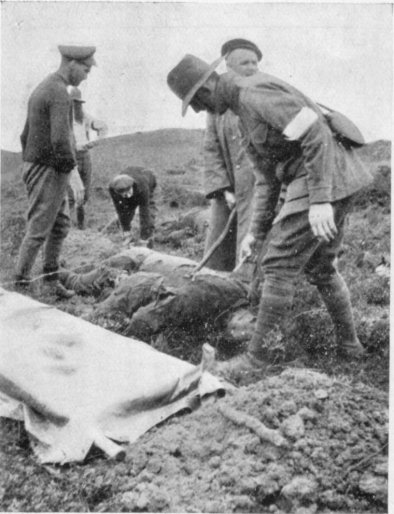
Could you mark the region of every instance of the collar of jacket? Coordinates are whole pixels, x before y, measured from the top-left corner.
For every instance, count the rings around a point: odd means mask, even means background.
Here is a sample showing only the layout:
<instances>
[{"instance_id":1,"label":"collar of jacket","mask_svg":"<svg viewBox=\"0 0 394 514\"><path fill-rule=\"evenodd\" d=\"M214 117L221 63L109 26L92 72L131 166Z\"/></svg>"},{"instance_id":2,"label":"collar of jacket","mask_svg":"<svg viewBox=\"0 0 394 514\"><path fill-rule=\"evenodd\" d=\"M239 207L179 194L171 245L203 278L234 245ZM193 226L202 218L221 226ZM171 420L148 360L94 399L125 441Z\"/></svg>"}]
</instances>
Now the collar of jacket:
<instances>
[{"instance_id":1,"label":"collar of jacket","mask_svg":"<svg viewBox=\"0 0 394 514\"><path fill-rule=\"evenodd\" d=\"M67 80L60 70L58 70L53 74L54 76L59 78L67 87L69 84L68 80Z\"/></svg>"},{"instance_id":2,"label":"collar of jacket","mask_svg":"<svg viewBox=\"0 0 394 514\"><path fill-rule=\"evenodd\" d=\"M237 78L238 76L230 72L220 75L216 88L215 93L215 111L220 114L223 114L226 110L230 108L235 114L238 114L239 106L240 85L237 82Z\"/></svg>"}]
</instances>

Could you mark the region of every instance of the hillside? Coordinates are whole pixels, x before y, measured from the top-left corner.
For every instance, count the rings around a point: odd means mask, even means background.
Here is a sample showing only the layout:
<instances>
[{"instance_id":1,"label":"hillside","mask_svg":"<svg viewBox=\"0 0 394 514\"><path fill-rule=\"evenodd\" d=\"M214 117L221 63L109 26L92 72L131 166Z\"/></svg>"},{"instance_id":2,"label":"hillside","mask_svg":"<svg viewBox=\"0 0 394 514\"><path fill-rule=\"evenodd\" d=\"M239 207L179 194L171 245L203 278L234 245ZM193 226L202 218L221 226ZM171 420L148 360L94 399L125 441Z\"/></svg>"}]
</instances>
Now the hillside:
<instances>
[{"instance_id":1,"label":"hillside","mask_svg":"<svg viewBox=\"0 0 394 514\"><path fill-rule=\"evenodd\" d=\"M281 514L387 513L388 410L390 323L390 267L391 145L390 141L376 141L359 150L376 179L359 198L347 222L343 250L339 256L338 267L348 283L354 307L357 334L368 352L361 362L347 362L337 356L332 324L315 289L303 279L299 281L291 321L284 338L277 341L278 358L263 377L226 395L225 399L206 405L190 415L176 416L152 429L127 449L125 462L108 461L96 450L92 450L84 464L61 466L39 466L34 458L26 431L20 423L0 418L0 476L5 477L0 496L1 511L16 512L257 512ZM73 225L63 248L64 265L70 269L97 269L106 257L115 255L124 249L122 235L116 226L109 230L102 230L115 215L107 187L110 177L129 165L142 165L153 168L158 178L157 204L158 212L154 243L154 250L200 260L203 254L207 218L192 218L191 212L207 215L207 202L202 192L203 163L201 130L168 129L113 137L101 141L91 150L94 170L91 194L87 207L87 229L81 232ZM1 255L0 282L2 287L12 290L14 266L25 228L26 194L18 170L21 160L20 153L1 151ZM200 362L202 343L209 342L216 350L219 361L240 351L242 343L223 329L222 322L229 313L225 311L211 323L203 323L195 329L170 327L147 341L158 350L194 363ZM38 288L28 294L42 302L122 334L129 320L115 314L113 320L102 316L86 318L101 300L94 295L77 294L70 300L59 300ZM246 425L238 425L224 415L226 408L235 409L272 429L284 429L294 440L290 448L278 448L261 440ZM41 259L37 259L33 275L42 273ZM132 224L133 235L138 239L138 220Z\"/></svg>"},{"instance_id":2,"label":"hillside","mask_svg":"<svg viewBox=\"0 0 394 514\"><path fill-rule=\"evenodd\" d=\"M11 174L15 173L21 164L22 162L21 153L13 152L5 150L1 150L1 172L2 178Z\"/></svg>"},{"instance_id":3,"label":"hillside","mask_svg":"<svg viewBox=\"0 0 394 514\"><path fill-rule=\"evenodd\" d=\"M370 161L378 162L379 161L384 162L389 164L391 160L391 142L387 140L377 140L366 145L359 150L360 154L364 157Z\"/></svg>"},{"instance_id":4,"label":"hillside","mask_svg":"<svg viewBox=\"0 0 394 514\"><path fill-rule=\"evenodd\" d=\"M148 132L139 132L132 134L110 137L100 141L93 150L93 155L96 165L98 175L112 174L129 165L143 165L156 169L180 166L199 157L201 152L203 136L203 130L167 129ZM365 145L359 152L367 161L389 164L391 159L391 142L387 140L378 140ZM1 172L4 177L15 172L21 163L21 154L1 149Z\"/></svg>"},{"instance_id":5,"label":"hillside","mask_svg":"<svg viewBox=\"0 0 394 514\"><path fill-rule=\"evenodd\" d=\"M196 158L201 152L203 130L165 129L148 132L139 132L132 134L111 137L98 141L92 152L97 175L104 177L117 172L128 165L142 165L156 169L180 166ZM20 153L1 150L1 171L4 178L16 172L22 161Z\"/></svg>"}]
</instances>

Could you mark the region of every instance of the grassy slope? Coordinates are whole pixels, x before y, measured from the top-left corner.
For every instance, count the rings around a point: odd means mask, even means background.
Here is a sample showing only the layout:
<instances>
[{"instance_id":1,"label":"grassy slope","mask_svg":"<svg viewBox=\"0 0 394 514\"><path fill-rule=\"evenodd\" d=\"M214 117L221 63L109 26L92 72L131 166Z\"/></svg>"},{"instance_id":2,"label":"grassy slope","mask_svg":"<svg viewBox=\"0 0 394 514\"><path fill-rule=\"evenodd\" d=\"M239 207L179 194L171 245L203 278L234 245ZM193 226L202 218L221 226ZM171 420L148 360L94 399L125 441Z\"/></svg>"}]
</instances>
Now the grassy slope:
<instances>
[{"instance_id":1,"label":"grassy slope","mask_svg":"<svg viewBox=\"0 0 394 514\"><path fill-rule=\"evenodd\" d=\"M204 203L202 192L202 173L195 173L201 162L201 151L203 132L199 130L164 129L151 132L112 137L101 141L91 150L94 173L91 199L88 209L88 227L96 229L106 224L115 213L107 191L107 185L112 177L126 167L132 165L141 165L151 168L158 178L159 216L159 222L164 218L176 216L178 213L167 207L173 198L188 208L196 204ZM21 154L2 150L1 157L1 247L2 265L0 271L0 283L11 277L25 222L26 196L20 173ZM177 170L188 170L183 176L172 175L166 171Z\"/></svg>"},{"instance_id":2,"label":"grassy slope","mask_svg":"<svg viewBox=\"0 0 394 514\"><path fill-rule=\"evenodd\" d=\"M107 179L108 175L118 172L123 168L130 165L144 165L157 171L161 169L174 167L183 165L199 156L201 152L203 130L164 129L148 132L138 132L134 134L111 137L98 141L92 153L95 163L95 174L98 179ZM2 178L8 181L17 170L22 161L20 153L1 150L1 162Z\"/></svg>"},{"instance_id":3,"label":"grassy slope","mask_svg":"<svg viewBox=\"0 0 394 514\"><path fill-rule=\"evenodd\" d=\"M153 169L160 173L160 170L175 167L179 167L201 158L203 130L162 129L156 131L111 137L100 141L93 151L93 156L95 164L95 176L100 180L106 181L109 175L117 172L128 165L144 165ZM390 165L391 154L390 141L379 140L369 144L360 150L360 154L369 162ZM15 174L22 161L20 153L1 150L1 173L3 181L8 182Z\"/></svg>"},{"instance_id":4,"label":"grassy slope","mask_svg":"<svg viewBox=\"0 0 394 514\"><path fill-rule=\"evenodd\" d=\"M342 256L339 265L349 284L356 313L358 330L363 341L371 351L364 365L343 364L333 359L330 349L333 339L331 327L326 317L321 314L321 303L313 288L300 281L294 311L297 323L292 335L292 343L301 343L317 350L317 354L311 354L310 367L337 375L345 375L351 380L358 380L387 389L388 382L388 281L377 277L372 268L360 258L366 252L377 258L390 252L390 213L387 205L390 191L388 174L387 180L381 180L362 208L358 208L350 217ZM95 237L95 232L114 214L106 189L108 178L130 164L150 166L156 172L160 185L160 220L178 216L193 204L202 203L201 184L201 147L202 131L163 130L149 133L111 138L100 143L93 151L94 185L88 209L88 240ZM3 419L0 425L1 446L0 455L0 474L6 478L0 510L17 511L98 511L101 503L105 499L106 510L110 511L116 484L127 485L131 468L128 462L119 464L97 459L84 465L71 466L67 469L39 466L32 455L24 432L19 424ZM0 282L10 280L24 226L25 194L18 171L20 155L2 151L1 256ZM377 142L363 150L366 159L374 170L381 166L389 166L390 152L389 142ZM194 241L192 246L182 245L176 252L191 255L202 251L202 241L197 246ZM176 198L179 208L171 208L170 204ZM169 254L176 251L168 247Z\"/></svg>"},{"instance_id":5,"label":"grassy slope","mask_svg":"<svg viewBox=\"0 0 394 514\"><path fill-rule=\"evenodd\" d=\"M96 230L105 225L114 214L113 207L107 192L107 185L111 177L129 165L142 165L152 168L158 177L159 188L158 197L159 210L158 223L175 218L191 207L204 204L202 189L202 144L203 132L199 130L167 129L114 137L100 141L92 151L94 175L91 199L88 205L88 228ZM363 148L360 152L374 173L379 169L386 170L385 175L378 172L374 187L369 190L349 220L343 253L339 264L348 280L356 308L363 320L376 317L376 304L387 302L387 288L383 280L359 262L365 252L377 257L390 254L390 214L387 207L390 199L390 143L386 141L377 141ZM1 247L2 265L0 271L0 282L10 279L23 232L26 202L24 189L18 169L21 162L20 154L2 151L2 172ZM313 309L321 304L314 290L301 281L297 301L295 305L296 313ZM183 242L176 252L199 259L203 250L203 245L192 240ZM171 253L176 253L174 248L163 248ZM308 333L308 338L315 339L312 335ZM369 336L368 330L364 338Z\"/></svg>"}]
</instances>

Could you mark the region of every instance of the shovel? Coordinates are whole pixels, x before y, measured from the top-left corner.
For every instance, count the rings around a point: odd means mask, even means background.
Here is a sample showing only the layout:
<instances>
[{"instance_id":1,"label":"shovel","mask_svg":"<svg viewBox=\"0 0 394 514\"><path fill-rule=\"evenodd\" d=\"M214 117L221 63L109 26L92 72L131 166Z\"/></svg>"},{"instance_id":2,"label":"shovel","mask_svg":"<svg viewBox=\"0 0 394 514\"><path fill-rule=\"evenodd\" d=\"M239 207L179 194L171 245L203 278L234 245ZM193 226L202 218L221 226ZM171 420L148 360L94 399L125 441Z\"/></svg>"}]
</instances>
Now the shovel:
<instances>
[{"instance_id":1,"label":"shovel","mask_svg":"<svg viewBox=\"0 0 394 514\"><path fill-rule=\"evenodd\" d=\"M217 239L207 251L198 265L194 269L191 275L191 279L193 282L197 274L204 266L211 257L215 251L220 245L228 234L230 228L234 218L236 214L236 210L234 206L233 206L226 224L222 232Z\"/></svg>"}]
</instances>

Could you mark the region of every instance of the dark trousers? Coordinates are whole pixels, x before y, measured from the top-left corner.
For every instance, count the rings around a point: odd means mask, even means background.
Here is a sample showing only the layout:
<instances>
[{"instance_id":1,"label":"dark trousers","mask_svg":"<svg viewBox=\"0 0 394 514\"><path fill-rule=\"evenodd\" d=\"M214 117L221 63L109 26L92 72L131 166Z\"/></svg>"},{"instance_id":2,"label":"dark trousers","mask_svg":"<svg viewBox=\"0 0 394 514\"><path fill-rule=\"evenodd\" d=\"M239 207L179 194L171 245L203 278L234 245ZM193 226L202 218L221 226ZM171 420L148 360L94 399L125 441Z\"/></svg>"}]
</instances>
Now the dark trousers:
<instances>
[{"instance_id":1,"label":"dark trousers","mask_svg":"<svg viewBox=\"0 0 394 514\"><path fill-rule=\"evenodd\" d=\"M69 232L70 224L69 211L67 197L67 191L69 180L69 174L60 173L51 167L25 162L23 166L23 173L22 177L26 187L28 196L27 229L20 248L16 269L16 279L21 280L28 280L40 248L44 245L43 262L45 272L57 271L59 264L59 259L63 242Z\"/></svg>"}]
</instances>

